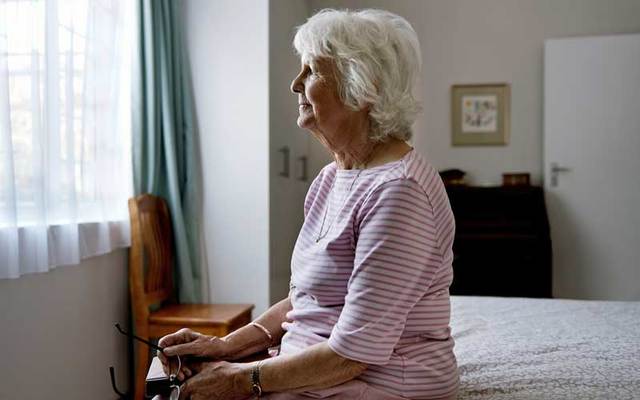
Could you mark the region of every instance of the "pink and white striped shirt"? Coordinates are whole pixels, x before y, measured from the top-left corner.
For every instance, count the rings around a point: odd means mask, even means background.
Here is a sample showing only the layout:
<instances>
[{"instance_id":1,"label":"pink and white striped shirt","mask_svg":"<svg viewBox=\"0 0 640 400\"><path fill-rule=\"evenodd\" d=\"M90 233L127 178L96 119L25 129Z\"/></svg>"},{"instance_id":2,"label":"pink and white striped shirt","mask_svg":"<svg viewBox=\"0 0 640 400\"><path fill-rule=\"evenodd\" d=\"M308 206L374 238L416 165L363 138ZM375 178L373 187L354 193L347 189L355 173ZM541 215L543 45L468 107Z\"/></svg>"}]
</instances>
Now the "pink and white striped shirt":
<instances>
[{"instance_id":1,"label":"pink and white striped shirt","mask_svg":"<svg viewBox=\"0 0 640 400\"><path fill-rule=\"evenodd\" d=\"M341 356L368 364L368 368L357 379L389 394L410 399L434 399L455 396L459 382L458 371L449 324L450 310L449 287L452 281L452 248L455 226L448 198L438 173L416 150L411 150L400 160L364 170L339 170L334 162L324 167L309 189L304 206L305 220L293 251L290 299L293 307L288 316L291 322L284 324L286 331L281 344L281 354L294 353L314 344L328 340L328 345ZM320 234L323 218L325 226Z\"/></svg>"}]
</instances>

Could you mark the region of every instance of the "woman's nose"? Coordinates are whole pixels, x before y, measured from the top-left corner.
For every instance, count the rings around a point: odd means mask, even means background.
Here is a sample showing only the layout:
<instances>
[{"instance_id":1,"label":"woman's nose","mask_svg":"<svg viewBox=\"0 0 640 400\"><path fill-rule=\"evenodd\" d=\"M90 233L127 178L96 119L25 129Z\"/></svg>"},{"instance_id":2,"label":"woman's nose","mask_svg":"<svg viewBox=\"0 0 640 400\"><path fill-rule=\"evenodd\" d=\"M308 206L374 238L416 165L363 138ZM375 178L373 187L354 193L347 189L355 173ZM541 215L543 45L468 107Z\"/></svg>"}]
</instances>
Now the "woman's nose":
<instances>
[{"instance_id":1,"label":"woman's nose","mask_svg":"<svg viewBox=\"0 0 640 400\"><path fill-rule=\"evenodd\" d=\"M303 86L301 77L301 73L299 75L295 77L291 84L290 90L294 93L302 93L303 91Z\"/></svg>"}]
</instances>

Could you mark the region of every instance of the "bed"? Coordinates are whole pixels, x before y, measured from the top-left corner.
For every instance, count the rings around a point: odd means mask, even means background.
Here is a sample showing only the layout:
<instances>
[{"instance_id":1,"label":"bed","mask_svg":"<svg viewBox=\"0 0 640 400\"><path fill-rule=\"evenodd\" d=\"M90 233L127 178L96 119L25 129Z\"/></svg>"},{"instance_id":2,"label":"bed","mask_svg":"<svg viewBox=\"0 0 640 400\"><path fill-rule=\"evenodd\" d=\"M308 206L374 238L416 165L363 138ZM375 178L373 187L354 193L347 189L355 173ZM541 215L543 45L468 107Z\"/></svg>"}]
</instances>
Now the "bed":
<instances>
[{"instance_id":1,"label":"bed","mask_svg":"<svg viewBox=\"0 0 640 400\"><path fill-rule=\"evenodd\" d=\"M461 377L460 400L501 399L640 399L640 302L594 301L551 299L452 296L452 329Z\"/></svg>"}]
</instances>

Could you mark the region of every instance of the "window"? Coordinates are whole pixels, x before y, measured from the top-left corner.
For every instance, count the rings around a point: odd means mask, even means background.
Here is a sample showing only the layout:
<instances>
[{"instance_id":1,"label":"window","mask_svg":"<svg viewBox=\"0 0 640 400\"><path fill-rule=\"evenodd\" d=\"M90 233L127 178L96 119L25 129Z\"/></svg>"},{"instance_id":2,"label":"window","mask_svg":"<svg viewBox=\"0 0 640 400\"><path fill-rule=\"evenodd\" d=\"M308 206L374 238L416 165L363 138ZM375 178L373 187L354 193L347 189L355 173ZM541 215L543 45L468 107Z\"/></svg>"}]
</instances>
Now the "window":
<instances>
[{"instance_id":1,"label":"window","mask_svg":"<svg viewBox=\"0 0 640 400\"><path fill-rule=\"evenodd\" d=\"M26 271L47 269L51 266L77 262L81 258L110 250L128 242L128 228L112 223L127 220L127 199L132 193L131 165L130 100L132 2L127 0L0 0L0 260L6 255L17 263L12 271L3 273L0 265L0 277L16 277ZM42 251L35 265L25 266L28 252ZM104 242L104 235L108 235L112 244L91 243L88 236ZM82 235L90 225L103 233ZM123 233L114 240L113 229L117 229ZM67 225L73 228L58 229Z\"/></svg>"}]
</instances>

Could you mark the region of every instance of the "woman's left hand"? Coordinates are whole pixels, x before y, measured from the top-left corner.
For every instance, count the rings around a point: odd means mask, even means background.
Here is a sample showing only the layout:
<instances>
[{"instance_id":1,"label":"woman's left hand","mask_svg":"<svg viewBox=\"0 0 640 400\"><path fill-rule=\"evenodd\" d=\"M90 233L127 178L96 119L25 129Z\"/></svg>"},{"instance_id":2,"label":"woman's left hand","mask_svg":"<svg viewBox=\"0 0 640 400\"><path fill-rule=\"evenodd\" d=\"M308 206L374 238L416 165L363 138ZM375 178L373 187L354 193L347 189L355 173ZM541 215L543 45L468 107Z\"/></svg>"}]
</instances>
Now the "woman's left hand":
<instances>
[{"instance_id":1,"label":"woman's left hand","mask_svg":"<svg viewBox=\"0 0 640 400\"><path fill-rule=\"evenodd\" d=\"M180 389L180 399L202 400L227 399L244 399L252 394L250 380L250 372L240 364L236 364L223 361L210 362L202 363L194 375L183 384Z\"/></svg>"}]
</instances>

